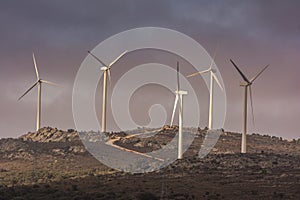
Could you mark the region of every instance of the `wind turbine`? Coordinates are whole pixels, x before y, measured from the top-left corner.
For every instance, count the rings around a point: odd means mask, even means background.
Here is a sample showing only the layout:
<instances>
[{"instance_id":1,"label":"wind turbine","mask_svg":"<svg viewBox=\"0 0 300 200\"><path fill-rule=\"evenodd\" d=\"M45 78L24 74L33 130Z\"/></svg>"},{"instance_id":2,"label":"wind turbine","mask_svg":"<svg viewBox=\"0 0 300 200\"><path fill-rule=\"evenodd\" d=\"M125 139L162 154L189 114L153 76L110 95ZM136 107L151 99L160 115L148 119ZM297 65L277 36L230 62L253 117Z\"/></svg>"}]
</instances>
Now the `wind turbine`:
<instances>
[{"instance_id":1,"label":"wind turbine","mask_svg":"<svg viewBox=\"0 0 300 200\"><path fill-rule=\"evenodd\" d=\"M177 90L175 91L176 97L175 95L175 100L172 114L170 126L174 125L173 124L174 117L176 108L177 106L178 100L180 100L179 109L179 129L178 146L178 159L182 159L182 134L183 116L183 95L187 95L189 93L186 91L180 90L179 73L179 62L177 62Z\"/></svg>"},{"instance_id":2,"label":"wind turbine","mask_svg":"<svg viewBox=\"0 0 300 200\"><path fill-rule=\"evenodd\" d=\"M245 81L239 85L244 87L244 106L243 119L242 138L241 149L241 153L246 153L246 140L247 122L247 94L248 88L249 86L250 99L252 115L253 124L254 122L253 106L252 99L252 91L251 86L252 84L255 80L269 65L265 66L260 72L251 79L249 80L242 72L233 61L233 60L230 59L230 61L239 73L243 79Z\"/></svg>"},{"instance_id":3,"label":"wind turbine","mask_svg":"<svg viewBox=\"0 0 300 200\"><path fill-rule=\"evenodd\" d=\"M111 83L110 69L112 65L116 63L119 59L127 53L127 51L124 52L120 55L113 61L108 65L107 65L103 62L97 57L89 51L88 52L89 54L99 62L102 66L100 69L103 71L103 88L102 105L102 123L101 132L106 132L106 113L107 91L107 75L110 83Z\"/></svg>"},{"instance_id":4,"label":"wind turbine","mask_svg":"<svg viewBox=\"0 0 300 200\"><path fill-rule=\"evenodd\" d=\"M37 108L37 117L36 126L36 130L37 132L40 128L41 120L41 95L42 83L44 83L52 85L59 86L58 84L54 83L49 81L43 80L40 78L38 70L34 53L32 54L33 58L33 61L36 73L37 81L21 96L17 99L19 100L23 97L31 90L37 85L38 89L38 93Z\"/></svg>"},{"instance_id":5,"label":"wind turbine","mask_svg":"<svg viewBox=\"0 0 300 200\"><path fill-rule=\"evenodd\" d=\"M217 70L212 68L214 60L214 58L212 58L211 63L209 69L203 71L197 72L187 76L187 77L191 77L202 74L209 73L210 73L210 90L209 107L209 123L208 127L210 131L211 130L213 129L213 96L214 80L215 80L218 85L223 92L223 87L222 87L220 82L215 74ZM215 55L214 56L215 58Z\"/></svg>"}]
</instances>

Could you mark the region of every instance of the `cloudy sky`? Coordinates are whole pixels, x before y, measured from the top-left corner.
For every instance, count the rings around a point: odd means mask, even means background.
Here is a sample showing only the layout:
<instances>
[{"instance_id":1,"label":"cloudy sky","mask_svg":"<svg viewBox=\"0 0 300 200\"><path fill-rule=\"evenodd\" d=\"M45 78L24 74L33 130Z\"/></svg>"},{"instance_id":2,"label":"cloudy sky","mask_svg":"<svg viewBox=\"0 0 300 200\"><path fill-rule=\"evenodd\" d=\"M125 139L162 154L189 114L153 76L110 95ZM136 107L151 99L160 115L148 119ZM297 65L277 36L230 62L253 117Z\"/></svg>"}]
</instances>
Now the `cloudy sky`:
<instances>
[{"instance_id":1,"label":"cloudy sky","mask_svg":"<svg viewBox=\"0 0 300 200\"><path fill-rule=\"evenodd\" d=\"M299 77L300 69L300 14L299 10L300 2L296 0L244 1L233 0L221 1L199 1L153 0L99 1L69 0L61 1L55 0L25 1L9 0L1 1L0 12L0 71L0 137L16 137L29 131L35 131L36 103L36 89L29 93L21 101L17 101L18 97L36 80L32 60L32 51L35 52L41 77L60 84L64 87L43 87L43 109L42 126L48 126L57 127L61 129L74 128L72 112L72 90L75 77L80 65L87 55L87 50L91 50L100 42L113 35L126 30L139 27L162 27L172 29L183 33L198 41L212 56L217 45L219 46L215 62L218 66L223 78L226 89L227 101L227 114L224 129L241 132L243 91L239 84L241 79L228 60L233 59L249 77L254 76L264 65L271 65L253 85L253 98L255 118L255 127L249 122L248 133L256 132L291 138L299 138L300 134L297 123L300 118L300 81ZM122 59L122 62L133 63L136 56L140 59L142 54L149 62L149 56L154 52L145 52L140 55L132 53ZM115 78L122 76L114 69ZM204 118L200 125L204 126L208 120ZM159 95L162 89L157 88ZM208 102L204 100L205 108ZM183 75L189 71L182 71ZM135 100L141 102L140 97ZM209 98L207 92L205 98ZM195 83L204 83L200 81Z\"/></svg>"}]
</instances>

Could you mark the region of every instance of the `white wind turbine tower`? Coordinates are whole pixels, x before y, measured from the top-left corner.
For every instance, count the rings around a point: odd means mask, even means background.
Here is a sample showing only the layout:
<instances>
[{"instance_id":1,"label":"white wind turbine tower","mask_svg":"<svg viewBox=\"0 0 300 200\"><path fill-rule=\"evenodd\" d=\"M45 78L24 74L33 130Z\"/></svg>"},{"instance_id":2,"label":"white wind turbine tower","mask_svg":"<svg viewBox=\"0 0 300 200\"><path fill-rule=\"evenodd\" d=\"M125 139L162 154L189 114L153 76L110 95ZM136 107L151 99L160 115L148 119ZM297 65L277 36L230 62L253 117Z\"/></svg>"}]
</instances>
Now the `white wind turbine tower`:
<instances>
[{"instance_id":1,"label":"white wind turbine tower","mask_svg":"<svg viewBox=\"0 0 300 200\"><path fill-rule=\"evenodd\" d=\"M179 62L177 62L177 90L175 91L176 97L175 95L175 100L172 114L170 126L174 125L173 124L174 117L176 108L177 106L178 100L180 100L179 109L179 124L178 149L178 159L182 159L182 135L183 117L183 95L187 95L189 93L186 91L180 90L179 73Z\"/></svg>"},{"instance_id":2,"label":"white wind turbine tower","mask_svg":"<svg viewBox=\"0 0 300 200\"><path fill-rule=\"evenodd\" d=\"M215 74L217 70L212 68L214 60L214 57L211 61L211 63L209 69L203 71L197 72L187 76L187 77L191 77L202 74L209 73L210 73L210 90L209 107L209 123L208 127L210 131L211 130L213 129L213 98L214 80L215 80L218 85L223 92L223 87L222 87L220 82Z\"/></svg>"},{"instance_id":3,"label":"white wind turbine tower","mask_svg":"<svg viewBox=\"0 0 300 200\"><path fill-rule=\"evenodd\" d=\"M102 105L102 121L101 132L106 132L106 113L107 91L107 75L110 83L111 83L110 69L112 65L116 63L119 59L127 53L127 51L124 52L120 55L113 61L108 65L107 65L103 62L97 57L89 51L87 52L93 57L102 65L101 69L103 72L103 88Z\"/></svg>"},{"instance_id":4,"label":"white wind turbine tower","mask_svg":"<svg viewBox=\"0 0 300 200\"><path fill-rule=\"evenodd\" d=\"M247 94L248 88L249 86L250 99L252 115L253 125L254 123L253 105L252 100L252 91L251 86L252 84L255 80L269 65L265 66L258 74L251 79L249 80L242 72L233 61L233 60L230 59L230 61L242 77L245 82L243 82L239 85L244 87L244 104L243 121L242 136L241 149L241 153L246 153L246 140L247 122Z\"/></svg>"},{"instance_id":5,"label":"white wind turbine tower","mask_svg":"<svg viewBox=\"0 0 300 200\"><path fill-rule=\"evenodd\" d=\"M43 80L39 77L39 74L36 62L34 52L33 54L33 61L36 73L37 79L37 81L17 100L19 100L24 96L37 85L38 87L38 92L37 109L36 130L37 132L40 128L41 120L41 95L42 83L51 84L49 85L54 85L58 86L58 84L54 83L49 81Z\"/></svg>"}]
</instances>

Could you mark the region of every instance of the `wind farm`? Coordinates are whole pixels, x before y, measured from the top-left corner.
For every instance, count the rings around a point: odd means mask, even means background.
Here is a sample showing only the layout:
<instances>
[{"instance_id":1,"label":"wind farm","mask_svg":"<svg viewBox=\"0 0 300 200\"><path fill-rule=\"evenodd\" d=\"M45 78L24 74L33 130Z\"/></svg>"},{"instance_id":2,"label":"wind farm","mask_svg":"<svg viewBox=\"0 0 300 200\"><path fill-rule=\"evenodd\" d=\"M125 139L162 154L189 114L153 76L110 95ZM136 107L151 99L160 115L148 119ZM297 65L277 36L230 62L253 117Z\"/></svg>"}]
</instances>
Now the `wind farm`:
<instances>
[{"instance_id":1,"label":"wind farm","mask_svg":"<svg viewBox=\"0 0 300 200\"><path fill-rule=\"evenodd\" d=\"M300 1L259 0L201 1L152 1L142 0L120 1L34 1L2 1L0 8L0 95L0 200L38 200L42 199L73 200L254 200L300 200L300 139L298 122L300 118L299 67L300 38L299 13Z\"/></svg>"},{"instance_id":2,"label":"wind farm","mask_svg":"<svg viewBox=\"0 0 300 200\"><path fill-rule=\"evenodd\" d=\"M244 87L244 96L242 130L241 134L223 130L215 130L214 123L214 93L216 89L225 92L224 87L216 74L218 69L214 64L215 55L211 58L209 68L184 76L189 78L199 75L209 75L209 84L208 123L205 128L195 127L187 127L184 123L184 114L183 110L186 105L183 99L188 97L188 91L182 89L183 85L180 76L180 62L176 61L176 79L173 83L176 87L174 101L170 115L170 124L166 123L163 127L149 128L143 127L123 132L107 131L107 78L111 88L111 67L125 61L130 51L124 51L108 65L92 52L88 50L88 54L100 64L101 76L103 80L102 87L102 101L101 130L76 132L73 128L65 131L49 127L41 127L41 87L43 83L54 85L59 85L40 78L37 64L34 53L32 57L37 79L32 86L21 95L18 100L20 100L36 86L38 87L36 131L26 134L5 144L0 138L0 152L4 143L12 154L3 153L3 159L11 158L10 165L20 162L20 157L26 162L33 159L43 160L43 163L49 163L52 158L63 164L65 158L78 162L84 160L86 165L79 164L81 171L73 167L70 172L76 174L69 183L73 185L74 192L82 187L82 183L73 182L92 168L97 170L101 173L107 170L112 170L111 173L118 177L123 177L120 173L131 173L125 170L112 169L96 162L94 153L89 151L85 143L105 145L104 152L112 148L116 150L114 155L106 154L109 156L123 158L124 154L139 157L136 161L130 161L128 156L126 160L141 171L146 170L149 166L141 161L154 160L159 163L167 161L156 152L167 150L176 153L177 161L170 164L169 168L163 168L144 173L138 180L139 181L149 177L162 178L162 174L169 174L172 178L175 171L189 170L189 176L182 179L184 185L190 182L193 176L197 176L196 169L207 169L211 174L214 170L213 159L223 166L218 168L225 173L229 173L228 169L235 167L232 163L237 162L242 166L229 181L237 181L245 169L253 173L248 163L256 163L262 156L265 161L255 165L256 169L267 165L270 171L273 165L269 163L287 162L292 163L291 167L295 167L294 159L289 160L281 154L285 145L290 147L283 152L289 152L293 157L298 157L298 141L289 142L280 138L247 133L247 100L249 91L252 118L254 123L252 85L268 67L268 65L261 69L253 78L249 79L235 63L232 59L229 60L241 77L243 81L240 86ZM219 141L210 149L210 153L206 156L202 157L197 156L201 149L206 148L205 143L214 134L213 130L221 132ZM168 193L163 185L161 191L161 198L174 198L178 196L194 199L200 195L198 191L190 190L191 194L184 192ZM55 187L52 178L47 179L34 171L33 175L27 176L22 183L28 185L31 180L35 183L37 179L43 184L51 184ZM195 138L191 146L184 150L183 145L183 138L188 133L182 130L197 130L192 133ZM232 194L220 187L217 193L212 194L216 196L222 194L224 199L230 199ZM24 174L36 167L45 168L43 164L36 163L24 169ZM151 194L153 198L157 196L157 189L154 189L155 180L150 179L148 183L152 185ZM19 156L14 149L12 142L18 146L27 145ZM243 189L250 187L261 192L262 185L255 186L248 183L243 183ZM185 187L174 179L174 183L168 183L172 188ZM38 148L43 150L47 156L47 160L37 154ZM56 166L62 171L54 176L67 173L60 164ZM176 144L167 146L177 135L178 139ZM277 164L280 171L287 167L283 164ZM130 198L137 197L140 193L132 192L132 196L126 196ZM178 124L174 123L176 111L178 111ZM120 195L117 191L113 199L121 199ZM294 169L288 168L290 171L289 175L297 173ZM90 183L86 185L95 184L94 180L84 179ZM268 190L263 193L270 195L273 190ZM12 194L8 191L6 197L11 198ZM199 165L202 161L206 167L203 168ZM295 196L295 191L290 190L291 194ZM132 184L130 178L126 184ZM266 180L262 180L262 184L267 184ZM201 182L201 188L207 185ZM92 196L99 194L95 191ZM95 172L93 176L100 176ZM221 180L224 176L217 176ZM72 191L68 195L74 196ZM116 189L112 184L110 188ZM272 197L279 196L274 193ZM50 172L55 169L50 167ZM206 193L207 198L211 195ZM11 183L6 181L5 185ZM112 197L105 196L104 199ZM218 88L214 87L215 82ZM68 190L65 187L62 191ZM271 160L276 157L276 161ZM155 164L150 166L155 168ZM86 137L87 141L82 138ZM129 176L134 176L134 173Z\"/></svg>"},{"instance_id":3,"label":"wind farm","mask_svg":"<svg viewBox=\"0 0 300 200\"><path fill-rule=\"evenodd\" d=\"M186 105L183 99L187 97L188 91L184 90L180 78L180 65L177 60L176 64L175 95L175 100L170 113L170 123L156 129L140 128L130 131L110 132L106 130L107 84L107 77L111 81L110 70L112 66L126 57L130 52L126 51L121 54L107 66L99 58L89 51L88 53L101 64L100 68L103 77L101 132L78 132L72 129L65 131L49 127L40 127L41 121L41 87L43 83L53 85L57 84L40 78L36 60L33 53L33 63L37 79L34 83L19 99L20 100L36 86L38 87L36 131L25 134L18 138L9 140L0 139L0 167L4 174L0 174L0 183L6 186L0 189L5 198L37 196L45 198L61 197L76 198L84 198L85 192L89 192L89 198L112 199L142 199L149 196L153 199L173 199L180 198L197 199L198 197L227 199L238 198L244 193L250 193L249 197L292 198L297 197L298 193L297 189L285 188L284 181L297 186L298 171L296 161L299 156L299 140L289 141L278 137L247 133L247 99L249 91L253 119L252 85L268 67L268 65L259 71L253 78L249 79L230 58L230 62L238 72L243 81L241 85L244 89L243 119L242 134L226 131L222 131L218 141L207 156L200 158L197 153L202 148L207 134L211 134L214 129L213 120L213 102L214 82L218 85L218 90L225 91L216 74L212 58L209 68L183 77L192 77L198 75L209 74L209 120L206 128L196 127L195 138L192 145L184 152L183 147L183 137L186 132L182 130L185 128L183 110ZM119 152L140 156L137 167L145 167L142 161L148 159L165 162L160 156L152 153L162 150L178 135L178 143L167 148L176 150L177 160L168 166L152 172L143 173L138 175L113 169L99 162L83 143L80 135L91 136L89 142L94 145L104 142L100 137L105 136L105 144L110 148L115 148ZM274 189L264 189L270 184L269 179L274 179L280 192L274 193ZM222 186L225 182L217 180L225 180L232 190L242 192L234 195ZM102 192L91 190L92 186L99 184L103 186ZM68 168L64 168L66 160L77 164ZM137 187L144 188L144 184L148 185L147 192L139 191ZM258 175L262 176L259 184L253 184ZM38 185L36 190L27 190L32 184ZM178 124L174 123L176 111L178 111ZM15 180L20 172L24 174L22 179ZM46 193L55 188L61 188L52 194ZM18 171L14 171L14 166L23 166ZM280 176L271 172L275 167ZM200 179L204 177L206 181L194 181L195 178ZM213 173L216 181L212 184L211 177ZM286 180L289 176L294 176L295 180ZM199 189L189 188L190 183ZM10 189L18 187L17 192ZM231 183L235 182L239 182L238 186ZM244 182L239 178L244 176ZM282 153L289 153L288 157ZM268 175L268 178L264 178L264 174ZM38 153L40 150L43 154Z\"/></svg>"}]
</instances>

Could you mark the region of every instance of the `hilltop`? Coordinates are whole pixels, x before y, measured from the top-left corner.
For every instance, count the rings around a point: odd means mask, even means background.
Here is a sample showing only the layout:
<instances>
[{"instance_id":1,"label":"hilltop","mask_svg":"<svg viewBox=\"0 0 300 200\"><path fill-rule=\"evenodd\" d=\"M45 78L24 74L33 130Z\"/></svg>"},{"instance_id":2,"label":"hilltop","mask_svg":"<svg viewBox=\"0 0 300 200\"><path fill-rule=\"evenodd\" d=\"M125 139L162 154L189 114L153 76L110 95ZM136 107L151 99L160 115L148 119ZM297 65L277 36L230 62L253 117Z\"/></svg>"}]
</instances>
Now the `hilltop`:
<instances>
[{"instance_id":1,"label":"hilltop","mask_svg":"<svg viewBox=\"0 0 300 200\"><path fill-rule=\"evenodd\" d=\"M300 140L289 141L278 137L255 134L248 135L248 154L239 154L241 137L240 133L223 132L213 150L204 158L198 158L198 152L207 133L206 129L198 129L193 143L185 153L183 158L162 169L150 173L140 174L130 174L114 170L102 164L89 154L80 140L79 133L72 129L65 131L49 127L45 127L36 132L30 132L15 139L0 139L0 199L54 199L186 199L299 199L300 181ZM141 128L132 131L133 135L129 135L124 132L114 132L106 133L106 138L113 145L143 153L153 151L161 148L175 136L178 127L165 126L157 129L145 129ZM151 137L135 137L138 135L148 133ZM153 136L153 132L159 133ZM97 134L91 132L90 135Z\"/></svg>"}]
</instances>

